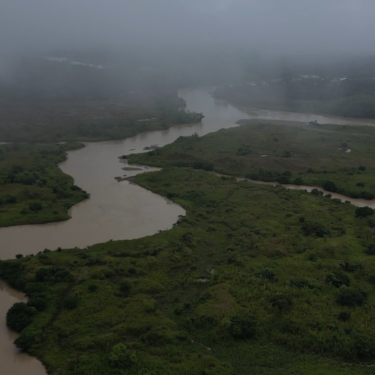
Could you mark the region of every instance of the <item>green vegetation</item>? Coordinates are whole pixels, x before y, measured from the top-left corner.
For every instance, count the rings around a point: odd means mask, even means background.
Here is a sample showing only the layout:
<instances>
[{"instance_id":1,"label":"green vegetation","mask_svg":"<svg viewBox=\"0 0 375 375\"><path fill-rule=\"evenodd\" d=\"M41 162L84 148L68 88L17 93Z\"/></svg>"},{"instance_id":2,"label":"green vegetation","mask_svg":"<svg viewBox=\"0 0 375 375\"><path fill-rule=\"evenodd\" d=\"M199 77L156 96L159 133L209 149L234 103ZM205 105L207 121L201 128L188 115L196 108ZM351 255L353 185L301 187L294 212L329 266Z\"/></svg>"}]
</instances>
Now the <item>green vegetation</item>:
<instances>
[{"instance_id":1,"label":"green vegetation","mask_svg":"<svg viewBox=\"0 0 375 375\"><path fill-rule=\"evenodd\" d=\"M73 179L61 171L57 164L66 159L66 151L83 147L81 143L51 144L15 144L0 145L0 226L8 226L22 224L34 224L65 220L69 218L68 209L77 203L89 197L87 193L74 184Z\"/></svg>"},{"instance_id":2,"label":"green vegetation","mask_svg":"<svg viewBox=\"0 0 375 375\"><path fill-rule=\"evenodd\" d=\"M0 276L16 288L25 291L30 298L27 304L17 304L8 313L8 325L22 332L15 346L43 360L51 374L58 371L60 375L179 374L238 374L283 375L294 374L353 375L373 373L373 368L368 366L375 358L375 312L374 308L375 258L366 252L375 246L372 229L375 225L371 217L358 217L353 206L337 202L323 196L277 187L259 185L189 168L171 168L136 176L136 182L153 192L172 198L187 210L186 216L179 219L174 228L143 239L127 241L113 241L92 246L85 250L71 250L45 251L36 255L0 262ZM181 138L177 143L191 142ZM205 143L209 149L208 136Z\"/></svg>"},{"instance_id":3,"label":"green vegetation","mask_svg":"<svg viewBox=\"0 0 375 375\"><path fill-rule=\"evenodd\" d=\"M196 134L190 137L181 137L171 144L145 154L129 155L129 162L164 167L191 167L196 169L211 170L223 174L250 178L254 180L302 185L319 186L331 192L336 192L354 198L373 199L375 192L375 169L373 161L375 157L375 139L368 127L356 127L356 134L351 127L347 131L343 126L333 130L333 126L313 125L275 121L264 123L243 120L240 124L248 124L231 129L224 129L199 138Z\"/></svg>"}]
</instances>

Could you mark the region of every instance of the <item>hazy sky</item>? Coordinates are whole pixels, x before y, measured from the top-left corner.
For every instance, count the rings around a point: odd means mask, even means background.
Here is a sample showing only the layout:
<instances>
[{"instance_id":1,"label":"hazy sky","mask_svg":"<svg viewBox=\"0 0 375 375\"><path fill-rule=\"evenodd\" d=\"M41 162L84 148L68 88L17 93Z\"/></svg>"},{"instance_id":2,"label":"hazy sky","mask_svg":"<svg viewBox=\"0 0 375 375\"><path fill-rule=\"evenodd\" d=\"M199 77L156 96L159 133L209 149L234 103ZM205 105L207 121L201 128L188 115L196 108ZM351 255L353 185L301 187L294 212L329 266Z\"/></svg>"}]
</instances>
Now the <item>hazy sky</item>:
<instances>
[{"instance_id":1,"label":"hazy sky","mask_svg":"<svg viewBox=\"0 0 375 375\"><path fill-rule=\"evenodd\" d=\"M266 49L291 50L322 50L326 51L339 50L365 50L371 53L375 47L373 40L375 33L375 0L0 0L0 48L47 47L64 47L84 45L123 45L130 42L159 44L164 43L227 43Z\"/></svg>"}]
</instances>

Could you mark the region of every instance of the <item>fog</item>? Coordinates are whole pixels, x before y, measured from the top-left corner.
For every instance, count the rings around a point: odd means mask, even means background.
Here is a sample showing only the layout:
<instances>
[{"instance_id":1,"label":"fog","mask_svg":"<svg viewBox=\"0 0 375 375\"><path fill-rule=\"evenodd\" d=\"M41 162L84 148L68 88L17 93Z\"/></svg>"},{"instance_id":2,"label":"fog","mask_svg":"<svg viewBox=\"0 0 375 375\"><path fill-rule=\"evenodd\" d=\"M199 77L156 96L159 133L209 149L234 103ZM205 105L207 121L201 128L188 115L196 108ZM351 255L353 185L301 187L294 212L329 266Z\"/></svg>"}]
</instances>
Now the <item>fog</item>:
<instances>
[{"instance_id":1,"label":"fog","mask_svg":"<svg viewBox=\"0 0 375 375\"><path fill-rule=\"evenodd\" d=\"M373 19L375 4L374 0L219 0L88 0L0 0L0 44L2 49L83 48L115 47L119 48L132 44L142 44L151 47L157 45L177 45L208 44L237 45L244 49L254 49L266 53L273 51L277 53L360 52L369 52L372 48L372 37L375 31Z\"/></svg>"},{"instance_id":2,"label":"fog","mask_svg":"<svg viewBox=\"0 0 375 375\"><path fill-rule=\"evenodd\" d=\"M34 87L51 97L60 89L67 97L67 88L76 86L73 91L83 97L92 96L92 92L107 95L112 88L121 96L125 85L129 92L144 85L146 81L155 88L169 85L175 88L190 86L212 85L280 78L288 69L294 75L307 74L347 76L353 70L365 72L370 76L375 73L373 62L375 58L372 40L375 30L375 24L372 18L375 11L375 2L371 0L202 0L31 0L0 0L0 92L12 92L10 88L16 82L16 94L22 89ZM38 97L28 91L28 97Z\"/></svg>"}]
</instances>

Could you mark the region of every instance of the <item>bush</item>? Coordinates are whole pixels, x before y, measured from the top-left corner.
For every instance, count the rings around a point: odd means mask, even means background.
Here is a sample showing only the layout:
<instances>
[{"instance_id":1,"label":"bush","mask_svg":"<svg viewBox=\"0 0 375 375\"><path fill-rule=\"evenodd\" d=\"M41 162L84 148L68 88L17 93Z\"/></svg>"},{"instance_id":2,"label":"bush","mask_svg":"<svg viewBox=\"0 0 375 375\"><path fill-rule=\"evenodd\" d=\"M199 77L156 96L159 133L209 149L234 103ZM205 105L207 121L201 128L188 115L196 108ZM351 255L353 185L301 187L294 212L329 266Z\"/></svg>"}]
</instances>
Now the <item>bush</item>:
<instances>
[{"instance_id":1,"label":"bush","mask_svg":"<svg viewBox=\"0 0 375 375\"><path fill-rule=\"evenodd\" d=\"M46 268L41 268L39 269L38 269L35 275L35 277L36 281L43 282L47 280L49 278L50 274L50 269Z\"/></svg>"},{"instance_id":2,"label":"bush","mask_svg":"<svg viewBox=\"0 0 375 375\"><path fill-rule=\"evenodd\" d=\"M306 288L310 289L314 289L315 287L315 285L307 279L300 278L291 279L289 283L291 287L294 287L300 289Z\"/></svg>"},{"instance_id":3,"label":"bush","mask_svg":"<svg viewBox=\"0 0 375 375\"><path fill-rule=\"evenodd\" d=\"M363 217L372 216L374 214L374 210L371 208L366 206L364 207L358 207L355 211L355 215L358 217Z\"/></svg>"},{"instance_id":4,"label":"bush","mask_svg":"<svg viewBox=\"0 0 375 375\"><path fill-rule=\"evenodd\" d=\"M365 302L366 298L364 294L359 290L354 288L344 288L340 289L339 294L337 298L337 301L340 305L345 306L353 307L356 306L360 306Z\"/></svg>"},{"instance_id":5,"label":"bush","mask_svg":"<svg viewBox=\"0 0 375 375\"><path fill-rule=\"evenodd\" d=\"M375 196L371 193L366 191L362 191L360 194L361 198L368 200L372 200L374 197Z\"/></svg>"},{"instance_id":6,"label":"bush","mask_svg":"<svg viewBox=\"0 0 375 375\"><path fill-rule=\"evenodd\" d=\"M258 272L254 275L258 278L266 279L272 282L277 282L278 280L278 278L274 272L270 271L267 269L264 270L259 272Z\"/></svg>"},{"instance_id":7,"label":"bush","mask_svg":"<svg viewBox=\"0 0 375 375\"><path fill-rule=\"evenodd\" d=\"M338 271L336 271L327 275L325 280L327 284L329 284L334 286L337 288L341 287L343 285L350 287L350 280L348 276L342 272Z\"/></svg>"},{"instance_id":8,"label":"bush","mask_svg":"<svg viewBox=\"0 0 375 375\"><path fill-rule=\"evenodd\" d=\"M252 338L255 336L256 332L256 321L254 317L248 316L244 316L236 315L238 316L233 316L230 321L229 330L232 336L239 339L245 339Z\"/></svg>"},{"instance_id":9,"label":"bush","mask_svg":"<svg viewBox=\"0 0 375 375\"><path fill-rule=\"evenodd\" d=\"M131 290L132 286L131 282L130 281L125 279L125 280L122 281L119 287L121 292L125 294L126 293L127 293Z\"/></svg>"},{"instance_id":10,"label":"bush","mask_svg":"<svg viewBox=\"0 0 375 375\"><path fill-rule=\"evenodd\" d=\"M294 180L294 184L297 185L303 185L304 183L303 179L301 178L297 178Z\"/></svg>"},{"instance_id":11,"label":"bush","mask_svg":"<svg viewBox=\"0 0 375 375\"><path fill-rule=\"evenodd\" d=\"M33 316L35 312L35 308L29 307L24 303L20 302L21 303L15 303L8 311L6 315L6 322L8 327L13 330L17 332L22 332L31 322Z\"/></svg>"},{"instance_id":12,"label":"bush","mask_svg":"<svg viewBox=\"0 0 375 375\"><path fill-rule=\"evenodd\" d=\"M340 321L344 321L345 322L349 320L350 320L351 316L351 313L348 311L340 311L339 315L338 313L338 318Z\"/></svg>"},{"instance_id":13,"label":"bush","mask_svg":"<svg viewBox=\"0 0 375 375\"><path fill-rule=\"evenodd\" d=\"M286 312L291 310L292 306L292 300L287 296L283 294L277 294L270 298L270 300L271 306L277 309L281 312Z\"/></svg>"},{"instance_id":14,"label":"bush","mask_svg":"<svg viewBox=\"0 0 375 375\"><path fill-rule=\"evenodd\" d=\"M288 176L282 175L278 177L276 181L281 184L289 184L290 182L290 178Z\"/></svg>"},{"instance_id":15,"label":"bush","mask_svg":"<svg viewBox=\"0 0 375 375\"><path fill-rule=\"evenodd\" d=\"M88 291L92 293L95 292L98 288L98 286L94 284L90 284L88 287Z\"/></svg>"},{"instance_id":16,"label":"bush","mask_svg":"<svg viewBox=\"0 0 375 375\"><path fill-rule=\"evenodd\" d=\"M32 211L38 211L42 210L43 207L41 203L39 202L32 202L34 203L30 203L29 208Z\"/></svg>"},{"instance_id":17,"label":"bush","mask_svg":"<svg viewBox=\"0 0 375 375\"><path fill-rule=\"evenodd\" d=\"M315 221L309 221L303 223L302 228L303 231L306 236L313 236L322 237L329 236L330 234L330 230L322 223Z\"/></svg>"},{"instance_id":18,"label":"bush","mask_svg":"<svg viewBox=\"0 0 375 375\"><path fill-rule=\"evenodd\" d=\"M76 308L77 308L79 300L78 295L74 294L70 294L65 300L64 303L64 307L67 309L72 310Z\"/></svg>"},{"instance_id":19,"label":"bush","mask_svg":"<svg viewBox=\"0 0 375 375\"><path fill-rule=\"evenodd\" d=\"M32 307L34 307L36 310L41 311L45 310L47 306L47 301L45 298L41 297L33 297L27 302L27 306Z\"/></svg>"},{"instance_id":20,"label":"bush","mask_svg":"<svg viewBox=\"0 0 375 375\"><path fill-rule=\"evenodd\" d=\"M331 181L327 181L323 184L323 188L328 191L332 192L336 192L337 191L337 187L335 183Z\"/></svg>"},{"instance_id":21,"label":"bush","mask_svg":"<svg viewBox=\"0 0 375 375\"><path fill-rule=\"evenodd\" d=\"M291 334L294 335L299 333L300 331L300 327L298 323L292 320L286 320L282 326L281 325L280 331L283 333Z\"/></svg>"},{"instance_id":22,"label":"bush","mask_svg":"<svg viewBox=\"0 0 375 375\"><path fill-rule=\"evenodd\" d=\"M121 343L114 345L109 355L109 359L111 363L114 367L128 367L134 365L137 361L137 357L135 351L132 350L125 345Z\"/></svg>"}]
</instances>

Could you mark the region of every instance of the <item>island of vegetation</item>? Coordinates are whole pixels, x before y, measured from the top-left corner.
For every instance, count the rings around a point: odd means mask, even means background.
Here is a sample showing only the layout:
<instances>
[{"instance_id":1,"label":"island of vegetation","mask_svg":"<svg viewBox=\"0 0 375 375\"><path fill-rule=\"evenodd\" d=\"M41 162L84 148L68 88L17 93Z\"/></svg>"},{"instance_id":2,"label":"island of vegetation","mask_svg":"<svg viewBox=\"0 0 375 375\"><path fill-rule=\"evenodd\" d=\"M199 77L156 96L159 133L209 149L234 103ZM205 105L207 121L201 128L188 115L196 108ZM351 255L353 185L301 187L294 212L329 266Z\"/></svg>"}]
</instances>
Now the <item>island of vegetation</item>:
<instances>
[{"instance_id":1,"label":"island of vegetation","mask_svg":"<svg viewBox=\"0 0 375 375\"><path fill-rule=\"evenodd\" d=\"M375 265L374 212L370 207L358 208L322 195L287 189L282 186L265 186L232 177L215 175L211 171L241 176L258 173L272 170L271 181L285 177L315 184L328 180L344 191L372 192L373 170L369 162L375 138L355 133L303 127L298 125L254 124L210 134L201 138L197 136L179 138L175 143L143 154L130 156L129 161L164 166L163 171L139 174L134 182L183 206L187 212L171 229L145 238L129 241L111 241L84 249L58 249L0 262L0 276L28 296L28 303L16 303L7 314L7 326L21 333L15 343L17 347L41 359L51 374L67 375L174 374L188 375L196 374L323 375L372 375L375 356L375 314L374 305Z\"/></svg>"},{"instance_id":2,"label":"island of vegetation","mask_svg":"<svg viewBox=\"0 0 375 375\"><path fill-rule=\"evenodd\" d=\"M375 192L375 170L373 161L375 157L375 131L373 127L357 126L341 126L298 123L278 121L259 122L259 120L242 120L238 123L245 125L230 129L223 129L200 138L196 135L180 138L170 145L146 153L128 156L130 162L161 167L188 167L268 182L287 184L318 186L329 192L335 192L354 198L373 199Z\"/></svg>"}]
</instances>

